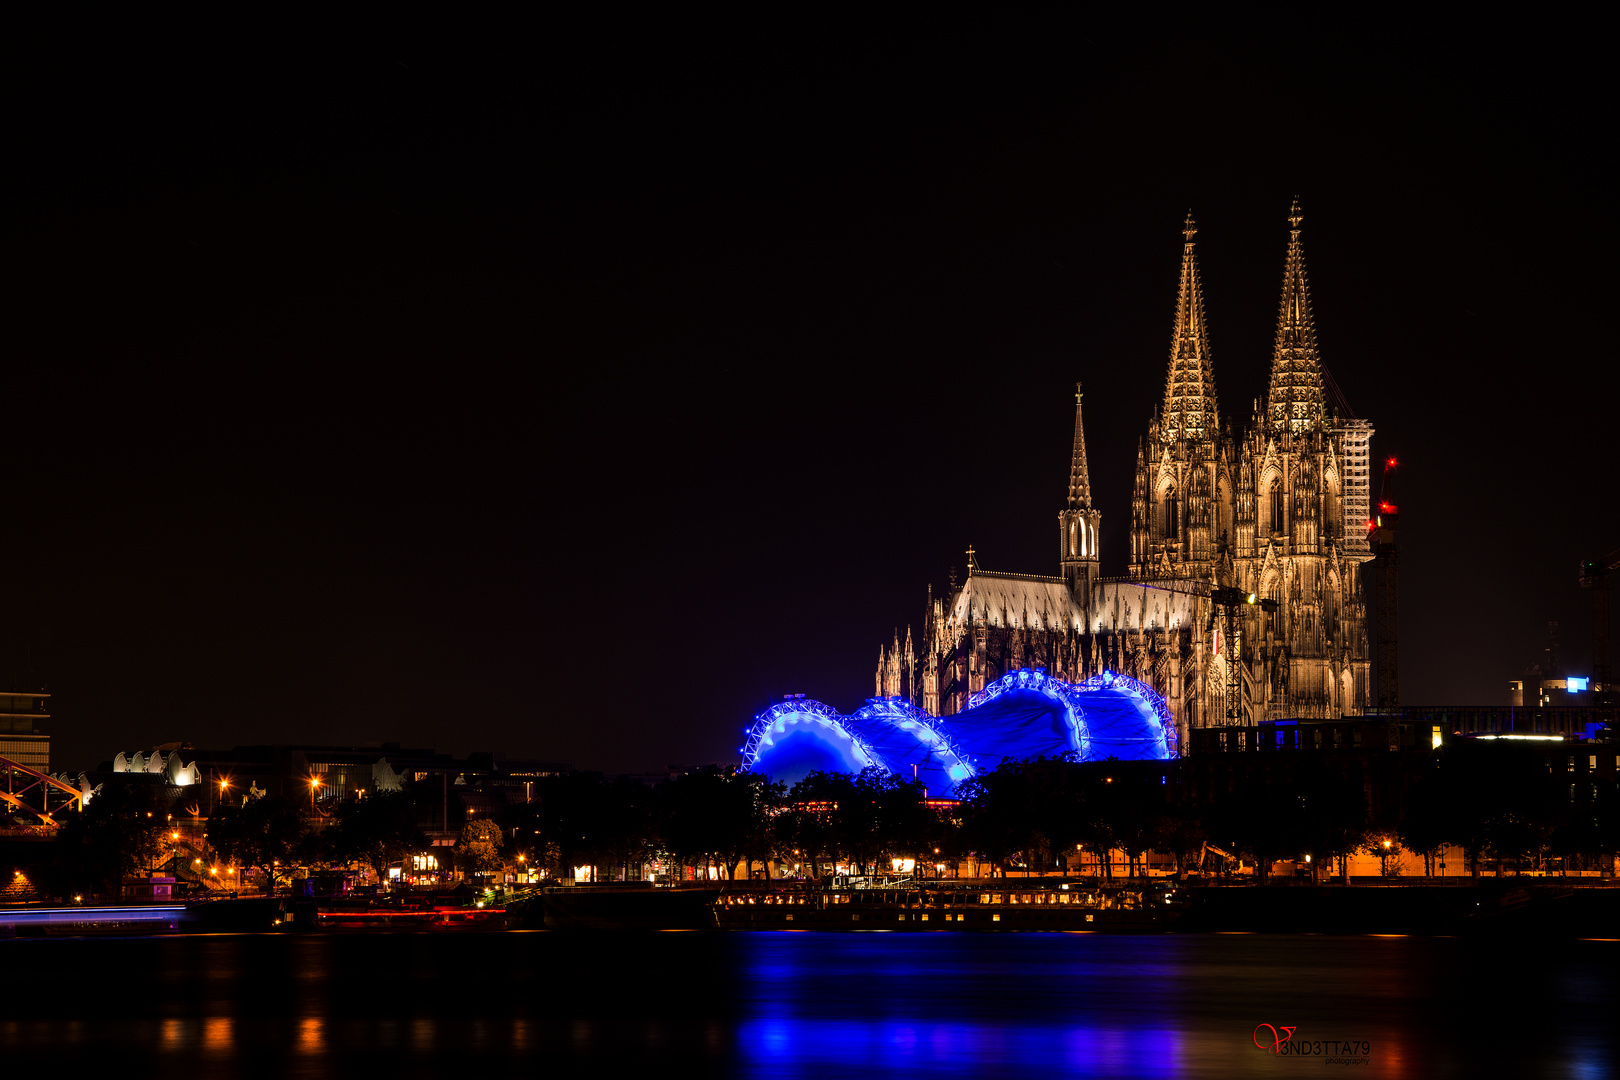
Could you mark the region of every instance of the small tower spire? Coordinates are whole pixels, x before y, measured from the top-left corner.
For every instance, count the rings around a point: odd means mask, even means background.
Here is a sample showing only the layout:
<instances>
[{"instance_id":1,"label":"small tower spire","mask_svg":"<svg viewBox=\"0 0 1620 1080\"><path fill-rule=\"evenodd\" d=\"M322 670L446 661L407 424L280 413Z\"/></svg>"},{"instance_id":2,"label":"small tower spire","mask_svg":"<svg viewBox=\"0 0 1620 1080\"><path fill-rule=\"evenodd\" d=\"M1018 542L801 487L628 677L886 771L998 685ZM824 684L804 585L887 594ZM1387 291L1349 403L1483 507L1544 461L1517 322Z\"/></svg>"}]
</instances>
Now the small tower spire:
<instances>
[{"instance_id":1,"label":"small tower spire","mask_svg":"<svg viewBox=\"0 0 1620 1080\"><path fill-rule=\"evenodd\" d=\"M1194 241L1197 228L1190 209L1183 225L1184 245L1175 321L1160 436L1163 441L1213 438L1218 434L1216 392Z\"/></svg>"},{"instance_id":2,"label":"small tower spire","mask_svg":"<svg viewBox=\"0 0 1620 1080\"><path fill-rule=\"evenodd\" d=\"M1091 498L1082 413L1082 383L1076 382L1076 401L1073 453L1067 506L1072 509L1091 509Z\"/></svg>"},{"instance_id":3,"label":"small tower spire","mask_svg":"<svg viewBox=\"0 0 1620 1080\"><path fill-rule=\"evenodd\" d=\"M1084 605L1089 604L1090 586L1097 576L1099 563L1098 538L1101 513L1092 506L1082 412L1083 391L1081 383L1077 382L1074 438L1067 506L1059 515L1060 529L1060 564L1072 594Z\"/></svg>"},{"instance_id":4,"label":"small tower spire","mask_svg":"<svg viewBox=\"0 0 1620 1080\"><path fill-rule=\"evenodd\" d=\"M1266 406L1266 426L1273 433L1292 432L1297 434L1311 430L1324 418L1325 410L1323 374L1310 307L1300 228L1303 218L1297 197L1289 210L1290 234L1269 391Z\"/></svg>"}]
</instances>

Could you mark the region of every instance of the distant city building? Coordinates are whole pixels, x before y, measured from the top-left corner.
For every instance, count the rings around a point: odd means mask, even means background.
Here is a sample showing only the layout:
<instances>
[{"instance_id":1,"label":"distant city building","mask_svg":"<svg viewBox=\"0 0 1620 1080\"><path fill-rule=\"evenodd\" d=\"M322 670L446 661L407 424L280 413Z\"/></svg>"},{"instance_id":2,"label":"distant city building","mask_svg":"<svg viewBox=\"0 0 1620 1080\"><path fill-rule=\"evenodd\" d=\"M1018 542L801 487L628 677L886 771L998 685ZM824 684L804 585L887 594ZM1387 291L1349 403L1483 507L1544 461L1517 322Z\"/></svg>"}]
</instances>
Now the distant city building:
<instances>
[{"instance_id":1,"label":"distant city building","mask_svg":"<svg viewBox=\"0 0 1620 1080\"><path fill-rule=\"evenodd\" d=\"M371 746L339 747L290 744L239 746L226 750L195 750L189 743L173 742L144 751L121 752L94 770L57 778L91 796L111 782L167 784L175 797L190 796L195 813L205 816L224 803L238 804L261 795L276 795L307 806L313 814L326 814L331 806L348 798L420 788L425 792L417 801L422 827L440 844L449 844L467 813L493 815L508 805L530 802L537 779L572 770L570 763L512 759L496 752L473 753L463 760L425 748L413 748L390 742Z\"/></svg>"},{"instance_id":2,"label":"distant city building","mask_svg":"<svg viewBox=\"0 0 1620 1080\"><path fill-rule=\"evenodd\" d=\"M1564 676L1554 677L1540 677L1533 671L1523 680L1512 680L1509 684L1509 704L1516 707L1591 705L1597 701L1598 696L1589 677Z\"/></svg>"},{"instance_id":3,"label":"distant city building","mask_svg":"<svg viewBox=\"0 0 1620 1080\"><path fill-rule=\"evenodd\" d=\"M1528 667L1521 679L1511 680L1508 685L1508 701L1513 707L1532 708L1552 706L1593 706L1605 703L1600 679L1593 677L1591 668L1584 674L1568 670L1563 663L1558 622L1548 622L1547 637L1541 661ZM1606 611L1600 608L1594 617L1606 619ZM1593 651L1600 654L1601 646Z\"/></svg>"},{"instance_id":4,"label":"distant city building","mask_svg":"<svg viewBox=\"0 0 1620 1080\"><path fill-rule=\"evenodd\" d=\"M972 697L1013 670L1036 667L1076 684L1107 671L1127 675L1164 697L1185 748L1189 729L1251 725L1283 717L1326 718L1362 714L1369 702L1370 656L1361 567L1370 557L1366 540L1370 423L1331 410L1312 317L1297 202L1289 213L1290 233L1268 394L1239 432L1218 408L1191 217L1185 223L1180 282L1166 389L1137 453L1126 577L1100 576L1100 510L1092 502L1080 396L1077 392L1068 504L1060 513L1060 574L1049 576L984 570L970 547L965 582L931 598L920 642L908 633L881 650L874 685L879 698L903 697L937 717L963 712ZM1211 595L1223 587L1276 602L1274 612L1243 606L1236 640Z\"/></svg>"},{"instance_id":5,"label":"distant city building","mask_svg":"<svg viewBox=\"0 0 1620 1080\"><path fill-rule=\"evenodd\" d=\"M39 730L39 724L49 718L49 700L51 695L47 693L0 692L0 756L42 772L48 772L50 759L49 747L50 737Z\"/></svg>"}]
</instances>

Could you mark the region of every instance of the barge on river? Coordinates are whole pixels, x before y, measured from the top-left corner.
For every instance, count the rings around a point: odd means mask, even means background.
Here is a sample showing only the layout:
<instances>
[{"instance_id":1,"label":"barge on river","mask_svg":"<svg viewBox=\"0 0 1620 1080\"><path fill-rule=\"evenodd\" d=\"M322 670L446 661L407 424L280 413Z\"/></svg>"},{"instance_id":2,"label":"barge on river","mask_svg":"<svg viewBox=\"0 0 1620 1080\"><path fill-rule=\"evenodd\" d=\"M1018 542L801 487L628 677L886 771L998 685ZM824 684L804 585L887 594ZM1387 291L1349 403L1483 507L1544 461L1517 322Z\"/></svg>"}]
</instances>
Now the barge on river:
<instances>
[{"instance_id":1,"label":"barge on river","mask_svg":"<svg viewBox=\"0 0 1620 1080\"><path fill-rule=\"evenodd\" d=\"M1186 908L1187 893L1171 884L1142 879L1119 884L1050 879L837 879L825 887L807 883L740 884L722 892L713 904L714 925L719 929L773 930L1036 931L1151 932L1169 929Z\"/></svg>"}]
</instances>

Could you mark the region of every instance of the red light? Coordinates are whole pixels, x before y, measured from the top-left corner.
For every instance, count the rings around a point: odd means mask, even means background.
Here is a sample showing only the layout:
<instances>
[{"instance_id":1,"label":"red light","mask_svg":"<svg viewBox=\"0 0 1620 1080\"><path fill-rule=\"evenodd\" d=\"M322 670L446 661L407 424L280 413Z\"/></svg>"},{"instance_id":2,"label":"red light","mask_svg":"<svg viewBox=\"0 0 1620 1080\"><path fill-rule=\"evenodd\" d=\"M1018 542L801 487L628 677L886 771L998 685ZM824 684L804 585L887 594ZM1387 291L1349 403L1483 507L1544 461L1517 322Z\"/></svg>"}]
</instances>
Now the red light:
<instances>
[{"instance_id":1,"label":"red light","mask_svg":"<svg viewBox=\"0 0 1620 1080\"><path fill-rule=\"evenodd\" d=\"M1397 466L1396 458L1392 457L1387 460L1386 467L1393 468Z\"/></svg>"}]
</instances>

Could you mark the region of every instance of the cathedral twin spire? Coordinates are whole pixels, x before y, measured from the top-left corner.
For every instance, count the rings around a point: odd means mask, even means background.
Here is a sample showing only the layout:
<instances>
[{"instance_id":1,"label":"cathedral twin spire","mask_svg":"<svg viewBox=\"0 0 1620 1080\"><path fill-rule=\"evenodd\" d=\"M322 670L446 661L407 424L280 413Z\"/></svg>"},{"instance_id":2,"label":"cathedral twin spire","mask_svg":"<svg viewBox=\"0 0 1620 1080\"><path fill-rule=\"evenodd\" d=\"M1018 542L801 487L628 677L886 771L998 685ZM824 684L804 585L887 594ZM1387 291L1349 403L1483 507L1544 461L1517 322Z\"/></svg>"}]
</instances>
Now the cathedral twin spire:
<instances>
[{"instance_id":1,"label":"cathedral twin spire","mask_svg":"<svg viewBox=\"0 0 1620 1080\"><path fill-rule=\"evenodd\" d=\"M1326 411L1322 364L1316 342L1300 234L1303 217L1296 198L1288 216L1291 227L1266 411L1267 430L1272 434L1308 432L1324 418ZM1162 442L1211 439L1218 435L1218 414L1214 376L1194 241L1197 230L1190 211L1183 226L1184 244L1174 330L1160 431Z\"/></svg>"},{"instance_id":2,"label":"cathedral twin spire","mask_svg":"<svg viewBox=\"0 0 1620 1080\"><path fill-rule=\"evenodd\" d=\"M1160 430L1163 441L1172 442L1182 439L1211 439L1217 435L1217 411L1215 384L1205 321L1204 305L1193 240L1197 230L1190 211L1182 228L1185 238L1171 355L1165 395L1164 412Z\"/></svg>"},{"instance_id":3,"label":"cathedral twin spire","mask_svg":"<svg viewBox=\"0 0 1620 1080\"><path fill-rule=\"evenodd\" d=\"M1300 232L1302 215L1297 198L1292 204L1288 218L1291 228L1267 405L1267 427L1273 435L1288 431L1298 435L1312 430L1325 416L1323 372L1312 319Z\"/></svg>"}]
</instances>

